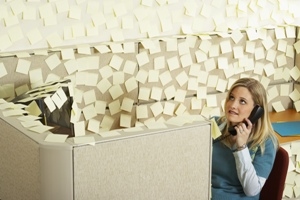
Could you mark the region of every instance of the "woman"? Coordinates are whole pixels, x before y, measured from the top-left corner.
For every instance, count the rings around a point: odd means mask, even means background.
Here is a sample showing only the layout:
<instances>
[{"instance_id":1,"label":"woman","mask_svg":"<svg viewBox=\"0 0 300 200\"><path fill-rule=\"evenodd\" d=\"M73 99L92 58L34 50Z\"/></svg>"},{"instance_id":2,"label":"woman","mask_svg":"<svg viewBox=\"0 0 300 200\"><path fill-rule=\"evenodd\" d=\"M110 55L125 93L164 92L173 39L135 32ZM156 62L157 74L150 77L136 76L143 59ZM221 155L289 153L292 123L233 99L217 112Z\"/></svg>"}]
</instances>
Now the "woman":
<instances>
[{"instance_id":1,"label":"woman","mask_svg":"<svg viewBox=\"0 0 300 200\"><path fill-rule=\"evenodd\" d=\"M263 86L257 80L250 78L241 78L234 83L228 93L225 104L225 115L216 120L220 129L222 136L214 141L213 145L212 166L212 200L224 200L259 199L259 195L262 188L271 171L278 146L278 142L273 129L269 118L266 92ZM264 112L262 116L256 123L252 124L248 117L256 104L264 108ZM235 125L236 135L231 135L228 131L228 128Z\"/></svg>"}]
</instances>

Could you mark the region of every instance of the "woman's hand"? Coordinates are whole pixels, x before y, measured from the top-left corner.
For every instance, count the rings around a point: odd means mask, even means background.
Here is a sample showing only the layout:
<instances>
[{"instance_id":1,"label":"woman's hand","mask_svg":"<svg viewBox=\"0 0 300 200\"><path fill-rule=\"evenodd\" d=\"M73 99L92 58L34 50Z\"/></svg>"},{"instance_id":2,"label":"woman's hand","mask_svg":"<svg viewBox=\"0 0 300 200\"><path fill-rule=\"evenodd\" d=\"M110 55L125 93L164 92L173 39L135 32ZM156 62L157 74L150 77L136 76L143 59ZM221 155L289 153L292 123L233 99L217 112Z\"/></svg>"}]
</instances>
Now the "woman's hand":
<instances>
[{"instance_id":1,"label":"woman's hand","mask_svg":"<svg viewBox=\"0 0 300 200\"><path fill-rule=\"evenodd\" d=\"M252 130L252 124L250 120L249 119L245 119L248 125L246 127L246 124L242 122L238 124L235 128L237 132L237 135L233 137L236 137L232 139L236 140L235 141L236 146L239 147L243 146L245 143L246 145L250 134Z\"/></svg>"}]
</instances>

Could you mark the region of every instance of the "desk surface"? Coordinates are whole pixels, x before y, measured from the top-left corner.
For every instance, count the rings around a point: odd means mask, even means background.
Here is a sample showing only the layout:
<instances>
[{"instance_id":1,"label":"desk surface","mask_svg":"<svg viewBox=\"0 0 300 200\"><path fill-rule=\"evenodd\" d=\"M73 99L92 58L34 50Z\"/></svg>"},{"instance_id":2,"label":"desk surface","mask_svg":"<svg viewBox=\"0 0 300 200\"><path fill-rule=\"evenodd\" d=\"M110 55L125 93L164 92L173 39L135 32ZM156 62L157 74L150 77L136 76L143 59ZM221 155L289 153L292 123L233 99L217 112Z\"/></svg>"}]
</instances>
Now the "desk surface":
<instances>
[{"instance_id":1,"label":"desk surface","mask_svg":"<svg viewBox=\"0 0 300 200\"><path fill-rule=\"evenodd\" d=\"M300 113L299 113L294 109L288 109L288 110L280 112L270 112L269 115L272 122L285 121L299 121L300 119ZM292 142L290 141L300 140L300 136L289 136L283 137L276 133L276 135L278 139L280 144L283 143Z\"/></svg>"}]
</instances>

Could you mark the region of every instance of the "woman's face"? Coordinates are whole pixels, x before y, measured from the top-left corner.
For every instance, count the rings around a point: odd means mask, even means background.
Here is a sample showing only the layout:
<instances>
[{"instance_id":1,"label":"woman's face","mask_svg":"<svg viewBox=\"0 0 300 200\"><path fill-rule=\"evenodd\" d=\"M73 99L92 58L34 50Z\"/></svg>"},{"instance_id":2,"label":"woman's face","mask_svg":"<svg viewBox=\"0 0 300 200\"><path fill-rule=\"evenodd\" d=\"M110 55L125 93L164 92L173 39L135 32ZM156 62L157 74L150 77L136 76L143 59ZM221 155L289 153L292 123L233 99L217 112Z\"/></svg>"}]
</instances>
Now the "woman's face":
<instances>
[{"instance_id":1,"label":"woman's face","mask_svg":"<svg viewBox=\"0 0 300 200\"><path fill-rule=\"evenodd\" d=\"M234 88L229 96L229 98L226 103L225 106L225 115L227 119L231 124L231 125L235 125L242 121L246 118L248 118L251 112L254 107L254 102L251 94L247 88L239 86L239 87Z\"/></svg>"}]
</instances>

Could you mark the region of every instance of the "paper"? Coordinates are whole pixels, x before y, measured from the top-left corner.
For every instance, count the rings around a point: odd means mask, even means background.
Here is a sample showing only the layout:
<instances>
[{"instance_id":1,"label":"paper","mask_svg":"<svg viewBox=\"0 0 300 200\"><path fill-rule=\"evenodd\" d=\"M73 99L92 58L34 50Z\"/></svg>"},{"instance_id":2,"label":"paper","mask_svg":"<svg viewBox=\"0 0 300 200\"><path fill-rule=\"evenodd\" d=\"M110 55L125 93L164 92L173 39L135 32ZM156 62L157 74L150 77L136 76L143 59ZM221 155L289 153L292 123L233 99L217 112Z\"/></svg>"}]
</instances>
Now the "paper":
<instances>
[{"instance_id":1,"label":"paper","mask_svg":"<svg viewBox=\"0 0 300 200\"><path fill-rule=\"evenodd\" d=\"M86 144L93 145L94 147L95 143L95 139L94 136L86 136L82 137L83 136L79 137L74 137L73 139L75 144Z\"/></svg>"},{"instance_id":2,"label":"paper","mask_svg":"<svg viewBox=\"0 0 300 200\"><path fill-rule=\"evenodd\" d=\"M108 104L108 106L111 116L112 116L120 112L121 112L120 106L121 107L119 99L118 99L114 101L112 101L112 102Z\"/></svg>"},{"instance_id":3,"label":"paper","mask_svg":"<svg viewBox=\"0 0 300 200\"><path fill-rule=\"evenodd\" d=\"M158 87L152 87L151 94L150 93L150 98L155 100L160 101L162 99L162 95L163 89Z\"/></svg>"},{"instance_id":4,"label":"paper","mask_svg":"<svg viewBox=\"0 0 300 200\"><path fill-rule=\"evenodd\" d=\"M85 120L87 121L97 116L97 114L95 108L93 104L91 104L87 106L82 109Z\"/></svg>"},{"instance_id":5,"label":"paper","mask_svg":"<svg viewBox=\"0 0 300 200\"><path fill-rule=\"evenodd\" d=\"M80 136L86 135L85 134L85 121L81 121L74 123L74 129L75 137Z\"/></svg>"},{"instance_id":6,"label":"paper","mask_svg":"<svg viewBox=\"0 0 300 200\"><path fill-rule=\"evenodd\" d=\"M148 55L146 51L145 51L143 52L142 52L136 55L136 58L139 65L141 67L146 64L149 63L149 59Z\"/></svg>"},{"instance_id":7,"label":"paper","mask_svg":"<svg viewBox=\"0 0 300 200\"><path fill-rule=\"evenodd\" d=\"M0 78L1 78L7 75L8 74L4 64L2 63L0 63Z\"/></svg>"},{"instance_id":8,"label":"paper","mask_svg":"<svg viewBox=\"0 0 300 200\"><path fill-rule=\"evenodd\" d=\"M105 114L106 108L106 104L108 104L104 101L97 100L95 103L95 109L97 114Z\"/></svg>"},{"instance_id":9,"label":"paper","mask_svg":"<svg viewBox=\"0 0 300 200\"><path fill-rule=\"evenodd\" d=\"M142 87L141 86L139 90L138 99L141 100L148 101L150 96L150 92L151 92L150 88Z\"/></svg>"},{"instance_id":10,"label":"paper","mask_svg":"<svg viewBox=\"0 0 300 200\"><path fill-rule=\"evenodd\" d=\"M92 131L94 133L99 133L100 123L100 121L95 119L91 119L88 121L88 125L87 130Z\"/></svg>"},{"instance_id":11,"label":"paper","mask_svg":"<svg viewBox=\"0 0 300 200\"><path fill-rule=\"evenodd\" d=\"M290 121L288 122L278 122L272 123L273 128L276 132L282 136L295 136L300 135L300 121Z\"/></svg>"},{"instance_id":12,"label":"paper","mask_svg":"<svg viewBox=\"0 0 300 200\"><path fill-rule=\"evenodd\" d=\"M123 127L127 128L131 127L131 124L132 116L128 114L123 114L123 112L120 116L120 126Z\"/></svg>"},{"instance_id":13,"label":"paper","mask_svg":"<svg viewBox=\"0 0 300 200\"><path fill-rule=\"evenodd\" d=\"M169 71L172 71L176 69L180 68L180 64L177 56L174 56L174 57L167 59L167 63L168 65Z\"/></svg>"},{"instance_id":14,"label":"paper","mask_svg":"<svg viewBox=\"0 0 300 200\"><path fill-rule=\"evenodd\" d=\"M44 141L49 142L60 143L64 143L66 140L68 136L68 135L59 134L55 134L49 133L46 137Z\"/></svg>"},{"instance_id":15,"label":"paper","mask_svg":"<svg viewBox=\"0 0 300 200\"><path fill-rule=\"evenodd\" d=\"M62 61L58 58L57 54L54 54L50 56L46 59L45 60L45 61L49 68L51 70L55 69L61 62Z\"/></svg>"},{"instance_id":16,"label":"paper","mask_svg":"<svg viewBox=\"0 0 300 200\"><path fill-rule=\"evenodd\" d=\"M39 133L40 133L40 134L48 131L52 129L53 127L42 125L44 126L37 126L31 127L28 129L34 132Z\"/></svg>"}]
</instances>

